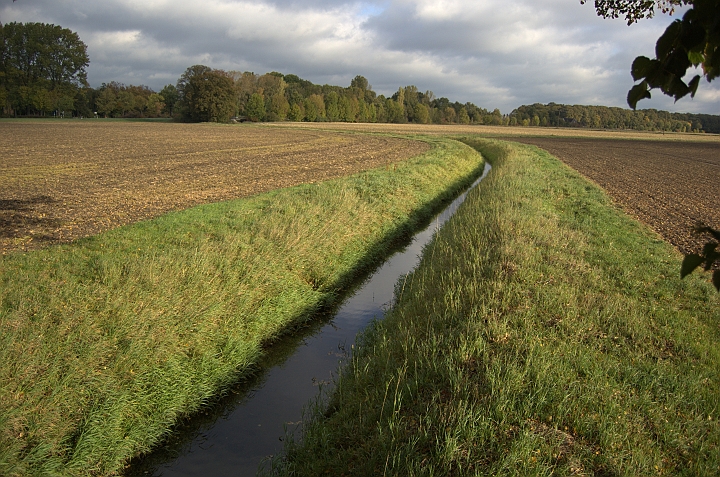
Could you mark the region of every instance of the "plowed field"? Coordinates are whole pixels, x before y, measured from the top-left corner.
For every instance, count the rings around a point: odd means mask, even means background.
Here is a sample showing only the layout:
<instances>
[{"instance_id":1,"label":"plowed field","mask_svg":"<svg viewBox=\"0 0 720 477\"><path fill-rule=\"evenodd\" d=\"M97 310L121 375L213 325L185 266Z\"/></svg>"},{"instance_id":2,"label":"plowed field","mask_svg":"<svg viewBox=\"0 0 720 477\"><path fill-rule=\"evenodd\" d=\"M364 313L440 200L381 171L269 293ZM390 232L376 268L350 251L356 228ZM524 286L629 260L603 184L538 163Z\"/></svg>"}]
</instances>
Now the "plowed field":
<instances>
[{"instance_id":1,"label":"plowed field","mask_svg":"<svg viewBox=\"0 0 720 477\"><path fill-rule=\"evenodd\" d=\"M700 237L693 233L694 226L698 222L720 229L720 142L679 142L593 139L577 138L527 138L514 137L509 139L538 146L546 150L605 189L626 211L654 229L683 253L696 252L701 250L708 237Z\"/></svg>"},{"instance_id":2,"label":"plowed field","mask_svg":"<svg viewBox=\"0 0 720 477\"><path fill-rule=\"evenodd\" d=\"M243 197L278 188L330 179L389 164L426 151L429 147L426 143L393 138L312 130L266 128L250 125L229 125L110 122L102 120L0 122L0 253L34 249L91 235L122 225L155 217L164 213L200 204Z\"/></svg>"}]
</instances>

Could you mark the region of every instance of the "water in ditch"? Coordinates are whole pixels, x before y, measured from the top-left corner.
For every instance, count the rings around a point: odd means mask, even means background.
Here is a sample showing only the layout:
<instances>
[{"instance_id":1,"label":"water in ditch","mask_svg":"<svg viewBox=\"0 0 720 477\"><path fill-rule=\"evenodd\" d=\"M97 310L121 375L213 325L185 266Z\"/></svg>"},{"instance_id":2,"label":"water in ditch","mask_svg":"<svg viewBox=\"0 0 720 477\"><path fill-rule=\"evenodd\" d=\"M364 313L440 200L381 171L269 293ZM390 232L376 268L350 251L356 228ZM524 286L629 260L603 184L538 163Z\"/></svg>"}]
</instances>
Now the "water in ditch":
<instances>
[{"instance_id":1,"label":"water in ditch","mask_svg":"<svg viewBox=\"0 0 720 477\"><path fill-rule=\"evenodd\" d=\"M425 229L415 234L409 244L391 256L364 281L355 288L325 320L318 320L309 328L286 338L275 346L260 365L260 369L251 380L239 386L204 414L182 424L163 446L152 453L132 462L126 473L127 477L150 476L176 477L185 476L252 476L268 464L272 456L282 452L286 431L296 432L301 422L304 407L317 398L320 386L330 386L335 372L349 352L357 334L373 320L380 318L393 301L393 294L396 282L416 267L423 248L436 232L455 212L470 190L487 175L491 167L486 163L482 176L432 220Z\"/></svg>"}]
</instances>

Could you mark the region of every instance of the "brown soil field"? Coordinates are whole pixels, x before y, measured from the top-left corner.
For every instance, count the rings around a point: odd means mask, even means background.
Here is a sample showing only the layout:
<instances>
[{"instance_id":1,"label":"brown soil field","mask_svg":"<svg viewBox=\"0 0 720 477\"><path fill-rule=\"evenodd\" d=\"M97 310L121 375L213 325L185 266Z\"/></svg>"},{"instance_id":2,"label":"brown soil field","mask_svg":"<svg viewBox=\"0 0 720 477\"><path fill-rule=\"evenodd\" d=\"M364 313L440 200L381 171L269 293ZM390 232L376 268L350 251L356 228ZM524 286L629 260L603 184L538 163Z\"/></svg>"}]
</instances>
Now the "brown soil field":
<instances>
[{"instance_id":1,"label":"brown soil field","mask_svg":"<svg viewBox=\"0 0 720 477\"><path fill-rule=\"evenodd\" d=\"M622 130L602 130L575 128L525 127L490 126L484 125L431 125L409 124L345 123L286 123L268 123L267 126L274 127L308 129L320 129L340 131L374 132L387 133L435 135L454 135L477 134L482 136L503 138L514 137L561 137L611 139L636 139L646 141L681 142L701 142L720 143L720 135L700 133L680 133Z\"/></svg>"},{"instance_id":2,"label":"brown soil field","mask_svg":"<svg viewBox=\"0 0 720 477\"><path fill-rule=\"evenodd\" d=\"M720 142L675 142L570 138L522 138L516 137L508 139L541 147L605 189L615 201L631 215L650 226L683 253L699 252L709 237L696 235L693 230L698 222L720 229Z\"/></svg>"},{"instance_id":3,"label":"brown soil field","mask_svg":"<svg viewBox=\"0 0 720 477\"><path fill-rule=\"evenodd\" d=\"M397 138L317 130L281 129L252 125L185 124L94 120L39 120L35 121L0 121L0 253L31 250L92 235L126 224L156 217L164 213L204 203L223 201L299 184L322 181L386 165L421 153L429 149L428 143Z\"/></svg>"},{"instance_id":4,"label":"brown soil field","mask_svg":"<svg viewBox=\"0 0 720 477\"><path fill-rule=\"evenodd\" d=\"M648 225L683 253L699 252L709 237L697 236L693 231L698 222L720 229L720 136L712 134L698 134L553 128L504 127L496 126L357 124L333 123L331 128L338 130L454 135L459 134L476 134L535 145L546 150L603 188L626 212ZM324 125L307 124L297 126L305 129Z\"/></svg>"}]
</instances>

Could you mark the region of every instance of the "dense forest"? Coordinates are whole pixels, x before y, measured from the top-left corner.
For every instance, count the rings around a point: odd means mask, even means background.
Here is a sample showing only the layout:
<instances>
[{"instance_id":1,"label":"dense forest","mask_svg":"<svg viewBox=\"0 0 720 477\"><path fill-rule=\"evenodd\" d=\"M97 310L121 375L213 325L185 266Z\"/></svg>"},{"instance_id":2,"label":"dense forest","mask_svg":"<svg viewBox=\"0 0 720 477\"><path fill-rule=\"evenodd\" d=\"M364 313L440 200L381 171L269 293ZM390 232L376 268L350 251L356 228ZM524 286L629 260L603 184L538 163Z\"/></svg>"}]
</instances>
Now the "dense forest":
<instances>
[{"instance_id":1,"label":"dense forest","mask_svg":"<svg viewBox=\"0 0 720 477\"><path fill-rule=\"evenodd\" d=\"M701 131L715 133L720 133L720 116L704 114L674 113L652 109L638 110L625 109L616 107L569 105L551 103L520 106L510 114L510 124L561 127L574 127L660 131L695 132Z\"/></svg>"},{"instance_id":2,"label":"dense forest","mask_svg":"<svg viewBox=\"0 0 720 477\"><path fill-rule=\"evenodd\" d=\"M490 111L469 102L463 103L435 96L432 91L422 91L413 85L401 87L389 97L376 93L365 77L357 75L347 87L314 84L293 74L273 72L260 75L251 72L225 71L199 65L188 68L175 85L169 84L157 92L147 87L110 82L93 89L87 82L85 69L90 64L85 45L74 32L57 26L38 23L11 23L0 26L0 101L3 116L53 116L137 118L174 118L187 121L229 121L233 119L256 121L324 121L441 124L469 124L653 130L686 132L697 131L720 133L720 116L666 112L652 109L635 111L616 107L551 104L523 105L505 116L497 109Z\"/></svg>"}]
</instances>

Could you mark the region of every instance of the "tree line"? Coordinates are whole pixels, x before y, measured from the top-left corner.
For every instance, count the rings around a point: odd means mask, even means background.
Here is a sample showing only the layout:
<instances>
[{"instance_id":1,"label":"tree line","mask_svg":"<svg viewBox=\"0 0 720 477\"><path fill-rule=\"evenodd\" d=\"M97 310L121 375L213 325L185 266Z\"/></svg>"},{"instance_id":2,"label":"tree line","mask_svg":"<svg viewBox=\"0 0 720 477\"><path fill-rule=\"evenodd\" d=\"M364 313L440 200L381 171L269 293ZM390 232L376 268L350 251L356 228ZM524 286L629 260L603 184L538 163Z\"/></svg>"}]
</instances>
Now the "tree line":
<instances>
[{"instance_id":1,"label":"tree line","mask_svg":"<svg viewBox=\"0 0 720 477\"><path fill-rule=\"evenodd\" d=\"M503 116L498 109L491 112L470 103L451 102L448 98L438 98L430 91L423 92L413 85L399 88L392 96L377 95L364 76L359 75L352 79L348 87L314 84L295 75L273 72L260 75L250 72L212 70L206 66L196 65L187 69L178 82L178 100L175 108L180 118L190 120L226 120L234 116L253 121L320 121L459 124L503 124Z\"/></svg>"},{"instance_id":2,"label":"tree line","mask_svg":"<svg viewBox=\"0 0 720 477\"><path fill-rule=\"evenodd\" d=\"M157 92L146 86L125 85L117 82L104 83L98 89L88 86L86 71L89 61L86 46L73 31L56 26L39 23L10 23L0 26L0 101L3 116L90 116L124 118L141 117L155 118L164 117L187 121L205 121L226 122L234 118L253 121L326 121L437 124L466 124L603 128L689 132L698 131L720 133L720 116L659 111L654 109L631 110L614 107L549 104L523 105L505 116L497 109L490 111L469 102L462 103L443 97L437 98L432 91L422 91L413 85L401 87L389 97L376 93L365 77L357 75L347 87L314 84L293 74L274 72L259 75L252 72L224 71L201 65L190 66L174 85L170 83Z\"/></svg>"},{"instance_id":3,"label":"tree line","mask_svg":"<svg viewBox=\"0 0 720 477\"><path fill-rule=\"evenodd\" d=\"M52 111L74 111L79 104L77 96L80 90L87 85L85 68L90 64L86 46L75 32L58 26L39 23L14 23L4 25L0 24L0 103L3 107L3 114L41 114Z\"/></svg>"},{"instance_id":4,"label":"tree line","mask_svg":"<svg viewBox=\"0 0 720 477\"><path fill-rule=\"evenodd\" d=\"M633 110L616 107L596 106L568 105L552 103L546 104L537 103L532 105L523 105L514 110L510 115L510 125L525 125L559 127L573 127L607 129L629 129L647 131L702 132L720 133L720 116L704 114L682 113L672 113L655 109Z\"/></svg>"}]
</instances>

